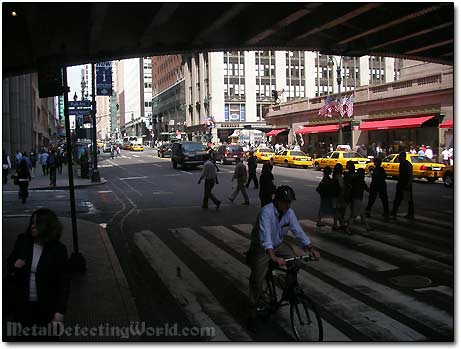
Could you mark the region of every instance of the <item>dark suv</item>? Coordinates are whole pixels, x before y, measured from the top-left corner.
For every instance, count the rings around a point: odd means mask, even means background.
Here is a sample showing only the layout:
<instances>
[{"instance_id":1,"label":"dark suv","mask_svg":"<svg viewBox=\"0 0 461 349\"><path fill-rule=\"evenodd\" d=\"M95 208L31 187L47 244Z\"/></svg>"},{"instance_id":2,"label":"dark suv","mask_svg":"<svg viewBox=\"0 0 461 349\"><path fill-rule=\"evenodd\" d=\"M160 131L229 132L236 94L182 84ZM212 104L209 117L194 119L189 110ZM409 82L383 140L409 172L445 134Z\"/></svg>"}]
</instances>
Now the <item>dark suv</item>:
<instances>
[{"instance_id":1,"label":"dark suv","mask_svg":"<svg viewBox=\"0 0 461 349\"><path fill-rule=\"evenodd\" d=\"M163 157L167 157L165 156L171 157L171 152L172 144L170 143L166 144L164 144L159 147L158 150L158 157L165 158Z\"/></svg>"},{"instance_id":2,"label":"dark suv","mask_svg":"<svg viewBox=\"0 0 461 349\"><path fill-rule=\"evenodd\" d=\"M188 166L195 167L199 165L203 165L205 161L205 153L206 155L205 147L202 143L198 142L177 142L172 144L171 159L173 168L177 168L178 164L184 168Z\"/></svg>"},{"instance_id":3,"label":"dark suv","mask_svg":"<svg viewBox=\"0 0 461 349\"><path fill-rule=\"evenodd\" d=\"M222 164L231 163L235 163L235 160L238 156L238 158L243 159L244 157L244 152L242 146L236 145L228 145L226 146L219 146L216 153L215 158L216 161L221 163Z\"/></svg>"}]
</instances>

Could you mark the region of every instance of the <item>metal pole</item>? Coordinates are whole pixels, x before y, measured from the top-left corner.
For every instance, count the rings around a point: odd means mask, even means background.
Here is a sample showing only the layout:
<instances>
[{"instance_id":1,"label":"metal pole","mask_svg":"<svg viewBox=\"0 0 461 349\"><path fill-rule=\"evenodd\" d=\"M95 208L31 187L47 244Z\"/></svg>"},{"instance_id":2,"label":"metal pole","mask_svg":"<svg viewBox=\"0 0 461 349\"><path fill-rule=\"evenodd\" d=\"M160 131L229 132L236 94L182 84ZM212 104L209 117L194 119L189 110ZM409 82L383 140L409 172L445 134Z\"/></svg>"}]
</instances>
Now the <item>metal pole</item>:
<instances>
[{"instance_id":1,"label":"metal pole","mask_svg":"<svg viewBox=\"0 0 461 349\"><path fill-rule=\"evenodd\" d=\"M100 182L100 175L97 166L97 143L96 134L97 136L96 127L96 110L95 87L95 65L93 62L91 65L91 69L92 101L92 120L93 128L92 133L93 137L93 144L92 148L93 152L93 170L91 178L92 182Z\"/></svg>"},{"instance_id":2,"label":"metal pole","mask_svg":"<svg viewBox=\"0 0 461 349\"><path fill-rule=\"evenodd\" d=\"M337 64L337 73L338 93L338 102L341 103L341 80L342 82L341 73L341 66L342 60L341 58L339 64ZM342 145L343 143L342 121L342 115L340 111L339 116L339 144ZM341 107L342 109L342 104Z\"/></svg>"},{"instance_id":3,"label":"metal pole","mask_svg":"<svg viewBox=\"0 0 461 349\"><path fill-rule=\"evenodd\" d=\"M67 67L63 67L64 103L64 110L66 134L66 145L68 169L69 187L71 211L71 216L73 240L74 253L70 256L69 263L70 269L73 271L86 271L86 262L85 260L79 251L78 238L78 234L76 216L74 185L73 172L71 139L69 115L68 95L69 89L67 85Z\"/></svg>"}]
</instances>

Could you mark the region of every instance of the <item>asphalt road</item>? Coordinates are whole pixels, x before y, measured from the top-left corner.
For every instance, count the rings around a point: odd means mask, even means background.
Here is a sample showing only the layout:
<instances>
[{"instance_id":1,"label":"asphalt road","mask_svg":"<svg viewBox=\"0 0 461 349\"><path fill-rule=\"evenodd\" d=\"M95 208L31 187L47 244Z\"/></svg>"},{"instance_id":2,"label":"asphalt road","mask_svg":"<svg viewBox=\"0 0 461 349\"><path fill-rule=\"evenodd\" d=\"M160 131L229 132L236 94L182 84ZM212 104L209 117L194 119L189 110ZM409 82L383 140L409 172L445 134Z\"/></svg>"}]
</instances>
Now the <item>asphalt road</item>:
<instances>
[{"instance_id":1,"label":"asphalt road","mask_svg":"<svg viewBox=\"0 0 461 349\"><path fill-rule=\"evenodd\" d=\"M232 191L233 165L219 165L219 183L213 192L223 203L218 211L211 202L208 211L201 208L203 185L197 185L201 170L172 169L170 159L159 159L153 150L148 149L141 153L122 152L123 157L111 159L107 153L100 156L100 172L109 181L106 185L76 191L78 217L106 226L129 283L142 319L152 324L175 323L185 326L210 326L217 329L215 339L226 340L292 341L293 337L286 308L269 321L259 324L257 334L245 331L249 270L244 263L243 253L249 245L249 232L260 208L257 190L249 188L251 206L242 206L243 198L238 196L233 205L227 199ZM297 199L292 205L302 225L322 254L321 262L308 264L300 273L300 283L320 308L325 327L325 341L445 341L453 339L454 235L454 190L444 187L441 181L431 185L422 179L414 181L415 221L404 219L405 208L402 204L399 219L386 221L381 216L381 203L376 201L369 223L374 230L367 232L358 223L352 236L331 230L330 226L319 228L315 226L320 197L315 190L322 173L307 169L274 167L275 184L288 184L295 190ZM30 213L37 207L48 206L64 216L69 215L68 191L34 191L25 205L21 204L14 193L3 193L3 216ZM391 201L394 196L396 181L388 180L388 193Z\"/></svg>"}]
</instances>

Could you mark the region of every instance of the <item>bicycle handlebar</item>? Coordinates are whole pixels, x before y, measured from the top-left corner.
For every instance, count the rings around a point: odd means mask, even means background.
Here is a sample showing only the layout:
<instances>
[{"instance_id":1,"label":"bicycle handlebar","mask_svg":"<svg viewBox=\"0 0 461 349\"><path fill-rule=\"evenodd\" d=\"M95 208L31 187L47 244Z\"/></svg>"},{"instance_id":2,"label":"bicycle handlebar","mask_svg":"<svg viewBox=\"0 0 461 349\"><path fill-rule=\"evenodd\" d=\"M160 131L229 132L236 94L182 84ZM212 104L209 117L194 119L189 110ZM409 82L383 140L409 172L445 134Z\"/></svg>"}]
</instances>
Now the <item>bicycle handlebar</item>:
<instances>
[{"instance_id":1,"label":"bicycle handlebar","mask_svg":"<svg viewBox=\"0 0 461 349\"><path fill-rule=\"evenodd\" d=\"M290 262L299 260L308 261L314 261L318 260L313 257L308 255L303 255L305 256L299 256L285 259L284 258L285 262Z\"/></svg>"}]
</instances>

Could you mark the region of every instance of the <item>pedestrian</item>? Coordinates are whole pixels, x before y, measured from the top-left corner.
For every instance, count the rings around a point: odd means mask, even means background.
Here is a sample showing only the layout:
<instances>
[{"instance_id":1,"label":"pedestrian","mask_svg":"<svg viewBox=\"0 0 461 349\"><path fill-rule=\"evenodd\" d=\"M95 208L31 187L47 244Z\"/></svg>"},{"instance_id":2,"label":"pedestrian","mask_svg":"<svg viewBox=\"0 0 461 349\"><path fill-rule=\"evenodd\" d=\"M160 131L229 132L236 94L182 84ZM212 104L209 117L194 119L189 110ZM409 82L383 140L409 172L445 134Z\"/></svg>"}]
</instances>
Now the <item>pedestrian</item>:
<instances>
[{"instance_id":1,"label":"pedestrian","mask_svg":"<svg viewBox=\"0 0 461 349\"><path fill-rule=\"evenodd\" d=\"M51 150L49 155L47 159L47 166L49 171L50 185L51 186L55 187L56 185L56 173L58 160L55 154L55 150Z\"/></svg>"},{"instance_id":2,"label":"pedestrian","mask_svg":"<svg viewBox=\"0 0 461 349\"><path fill-rule=\"evenodd\" d=\"M443 162L447 167L449 164L449 158L450 154L449 150L445 147L444 147L442 152L441 154Z\"/></svg>"},{"instance_id":3,"label":"pedestrian","mask_svg":"<svg viewBox=\"0 0 461 349\"><path fill-rule=\"evenodd\" d=\"M30 172L31 170L32 172L32 164L30 159L27 153L27 152L24 151L22 154L22 158L21 161L24 160L26 161L27 166Z\"/></svg>"},{"instance_id":4,"label":"pedestrian","mask_svg":"<svg viewBox=\"0 0 461 349\"><path fill-rule=\"evenodd\" d=\"M244 205L249 205L249 198L247 192L246 193L245 183L247 180L247 170L245 165L241 162L240 158L237 157L235 160L236 165L232 179L232 183L233 182L235 178L237 181L237 185L233 193L229 199L232 202L232 204L239 192L241 191L245 201L241 204Z\"/></svg>"},{"instance_id":5,"label":"pedestrian","mask_svg":"<svg viewBox=\"0 0 461 349\"><path fill-rule=\"evenodd\" d=\"M418 155L423 156L425 156L425 152L422 147L420 147L418 153Z\"/></svg>"},{"instance_id":6,"label":"pedestrian","mask_svg":"<svg viewBox=\"0 0 461 349\"><path fill-rule=\"evenodd\" d=\"M396 191L392 209L391 216L396 217L398 209L402 201L403 200L408 201L408 212L405 218L414 219L414 205L412 191L413 171L413 167L411 163L406 159L406 152L399 152L399 176L398 181L396 187Z\"/></svg>"},{"instance_id":7,"label":"pedestrian","mask_svg":"<svg viewBox=\"0 0 461 349\"><path fill-rule=\"evenodd\" d=\"M346 170L344 174L343 173L344 193L344 202L345 200L344 217L345 217L347 213L351 214L352 206L352 188L353 178L355 175L355 166L353 162L349 160L346 164Z\"/></svg>"},{"instance_id":8,"label":"pedestrian","mask_svg":"<svg viewBox=\"0 0 461 349\"><path fill-rule=\"evenodd\" d=\"M356 217L360 216L361 221L365 227L367 231L371 230L366 220L365 216L363 198L364 200L364 191L370 191L365 181L365 171L363 168L359 168L356 174L352 178L351 203L351 213L348 219L346 233L351 234L353 233L350 229L355 221Z\"/></svg>"},{"instance_id":9,"label":"pedestrian","mask_svg":"<svg viewBox=\"0 0 461 349\"><path fill-rule=\"evenodd\" d=\"M261 203L261 207L262 207L272 202L272 197L276 187L273 182L274 178L272 171L273 165L267 160L263 165L259 183L260 184L259 191L259 195Z\"/></svg>"},{"instance_id":10,"label":"pedestrian","mask_svg":"<svg viewBox=\"0 0 461 349\"><path fill-rule=\"evenodd\" d=\"M410 153L413 154L417 154L417 152L414 146L412 145L410 148Z\"/></svg>"},{"instance_id":11,"label":"pedestrian","mask_svg":"<svg viewBox=\"0 0 461 349\"><path fill-rule=\"evenodd\" d=\"M450 147L448 151L449 151L449 163L452 167L454 163L454 152L453 147Z\"/></svg>"},{"instance_id":12,"label":"pedestrian","mask_svg":"<svg viewBox=\"0 0 461 349\"><path fill-rule=\"evenodd\" d=\"M62 166L64 159L63 151L62 148L60 148L58 149L57 158L57 168L58 174L62 174Z\"/></svg>"},{"instance_id":13,"label":"pedestrian","mask_svg":"<svg viewBox=\"0 0 461 349\"><path fill-rule=\"evenodd\" d=\"M121 153L120 146L117 144L116 150L118 158L119 157L121 157Z\"/></svg>"},{"instance_id":14,"label":"pedestrian","mask_svg":"<svg viewBox=\"0 0 461 349\"><path fill-rule=\"evenodd\" d=\"M9 155L6 151L5 149L2 150L3 160L2 166L3 172L3 179L2 183L5 184L7 184L8 176L8 171L11 167L11 161Z\"/></svg>"},{"instance_id":15,"label":"pedestrian","mask_svg":"<svg viewBox=\"0 0 461 349\"><path fill-rule=\"evenodd\" d=\"M33 151L31 151L30 156L30 160L32 167L32 174L35 178L36 174L36 170L37 156L35 152Z\"/></svg>"},{"instance_id":16,"label":"pedestrian","mask_svg":"<svg viewBox=\"0 0 461 349\"><path fill-rule=\"evenodd\" d=\"M42 152L40 156L40 163L42 166L43 175L46 176L48 173L47 161L48 157L48 153L44 150L42 150Z\"/></svg>"},{"instance_id":17,"label":"pedestrian","mask_svg":"<svg viewBox=\"0 0 461 349\"><path fill-rule=\"evenodd\" d=\"M22 199L22 203L25 203L28 196L28 192L29 182L31 181L31 177L29 167L26 160L22 159L17 169L17 174L16 172L19 188L19 195Z\"/></svg>"},{"instance_id":18,"label":"pedestrian","mask_svg":"<svg viewBox=\"0 0 461 349\"><path fill-rule=\"evenodd\" d=\"M380 197L384 210L383 214L384 218L389 216L389 208L387 190L386 178L386 174L385 169L381 166L382 162L380 158L374 158L374 168L371 181L368 202L367 206L365 210L365 215L370 218L371 209L378 195Z\"/></svg>"},{"instance_id":19,"label":"pedestrian","mask_svg":"<svg viewBox=\"0 0 461 349\"><path fill-rule=\"evenodd\" d=\"M296 143L293 148L294 151L301 151L301 149L298 143Z\"/></svg>"},{"instance_id":20,"label":"pedestrian","mask_svg":"<svg viewBox=\"0 0 461 349\"><path fill-rule=\"evenodd\" d=\"M205 157L206 160L203 166L202 173L200 178L197 184L200 184L202 179L205 179L204 194L203 202L202 204L202 208L207 209L208 207L208 202L210 198L215 204L217 210L222 202L213 195L212 190L215 184L219 184L215 165L211 162L208 154L206 154Z\"/></svg>"},{"instance_id":21,"label":"pedestrian","mask_svg":"<svg viewBox=\"0 0 461 349\"><path fill-rule=\"evenodd\" d=\"M344 196L344 186L343 171L343 167L341 163L337 163L333 168L333 172L332 179L336 188L335 204L334 205L335 209L334 222L332 229L337 230L341 229L345 230L346 226L344 220L345 213L346 203ZM339 221L339 226L337 225Z\"/></svg>"},{"instance_id":22,"label":"pedestrian","mask_svg":"<svg viewBox=\"0 0 461 349\"><path fill-rule=\"evenodd\" d=\"M322 222L322 218L326 216L330 216L334 217L335 213L334 202L334 198L336 195L336 191L334 183L330 176L332 172L331 167L327 166L323 171L323 177L316 189L320 196L320 205L318 213L317 226L320 227L326 225Z\"/></svg>"},{"instance_id":23,"label":"pedestrian","mask_svg":"<svg viewBox=\"0 0 461 349\"><path fill-rule=\"evenodd\" d=\"M31 328L35 326L45 327L54 322L63 323L69 293L70 279L67 270L67 248L59 241L62 233L62 225L55 213L47 208L40 208L32 214L26 231L17 237L13 250L6 260L7 279L13 286L10 290L9 305L13 304L10 310L13 319L24 327ZM57 341L59 337L53 337L51 333L41 334L42 330L25 337L20 336L15 339L19 341Z\"/></svg>"},{"instance_id":24,"label":"pedestrian","mask_svg":"<svg viewBox=\"0 0 461 349\"><path fill-rule=\"evenodd\" d=\"M17 151L16 150L15 159L15 168L18 168L21 161L22 157L23 156L21 152Z\"/></svg>"},{"instance_id":25,"label":"pedestrian","mask_svg":"<svg viewBox=\"0 0 461 349\"><path fill-rule=\"evenodd\" d=\"M425 156L432 160L433 158L433 152L430 146L428 145L426 148L425 152Z\"/></svg>"},{"instance_id":26,"label":"pedestrian","mask_svg":"<svg viewBox=\"0 0 461 349\"><path fill-rule=\"evenodd\" d=\"M248 165L248 179L246 184L246 188L248 188L251 181L253 180L254 188L258 190L258 182L256 174L257 164L257 159L254 155L254 151L252 150L251 150L247 161Z\"/></svg>"}]
</instances>

